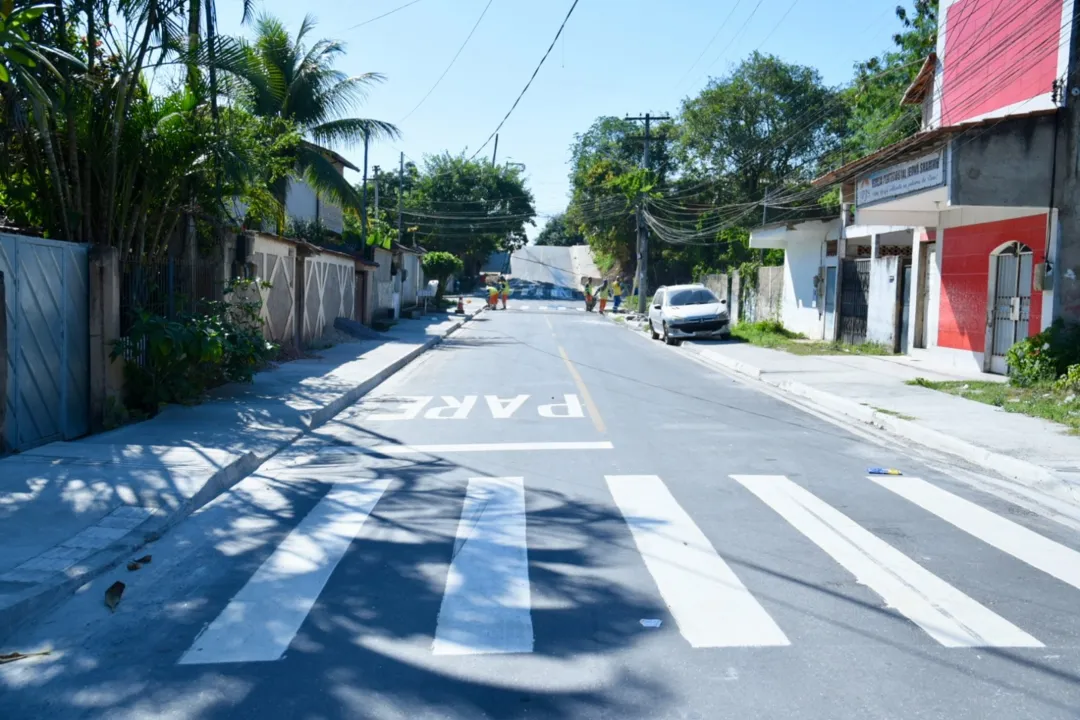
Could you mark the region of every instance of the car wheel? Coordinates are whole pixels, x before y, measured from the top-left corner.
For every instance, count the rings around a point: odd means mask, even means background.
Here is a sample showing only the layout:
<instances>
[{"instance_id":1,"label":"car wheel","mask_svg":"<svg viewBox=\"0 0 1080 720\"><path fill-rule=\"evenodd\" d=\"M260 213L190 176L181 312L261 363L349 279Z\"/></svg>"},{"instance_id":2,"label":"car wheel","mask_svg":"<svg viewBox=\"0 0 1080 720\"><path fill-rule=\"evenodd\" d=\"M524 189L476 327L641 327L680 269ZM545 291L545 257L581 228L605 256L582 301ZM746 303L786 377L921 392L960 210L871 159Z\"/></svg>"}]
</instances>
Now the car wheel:
<instances>
[{"instance_id":1,"label":"car wheel","mask_svg":"<svg viewBox=\"0 0 1080 720\"><path fill-rule=\"evenodd\" d=\"M678 346L680 342L676 339L671 337L668 331L666 322L663 327L663 338L665 343L670 346Z\"/></svg>"},{"instance_id":2,"label":"car wheel","mask_svg":"<svg viewBox=\"0 0 1080 720\"><path fill-rule=\"evenodd\" d=\"M651 337L651 339L656 340L660 339L660 335L656 332L652 323L650 319L649 324L649 330Z\"/></svg>"},{"instance_id":3,"label":"car wheel","mask_svg":"<svg viewBox=\"0 0 1080 720\"><path fill-rule=\"evenodd\" d=\"M719 338L722 341L730 341L731 337L731 336L730 332L725 332L720 335Z\"/></svg>"}]
</instances>

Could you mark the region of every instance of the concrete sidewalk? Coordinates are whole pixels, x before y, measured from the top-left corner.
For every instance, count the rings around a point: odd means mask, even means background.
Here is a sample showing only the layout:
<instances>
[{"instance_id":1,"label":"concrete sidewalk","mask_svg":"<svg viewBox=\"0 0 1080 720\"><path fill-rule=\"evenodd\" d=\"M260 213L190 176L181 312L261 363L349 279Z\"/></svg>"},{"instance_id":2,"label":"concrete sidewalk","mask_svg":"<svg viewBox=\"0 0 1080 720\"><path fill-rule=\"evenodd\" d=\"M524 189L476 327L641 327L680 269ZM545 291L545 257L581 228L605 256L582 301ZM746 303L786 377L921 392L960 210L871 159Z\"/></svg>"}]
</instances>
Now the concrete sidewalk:
<instances>
[{"instance_id":1,"label":"concrete sidewalk","mask_svg":"<svg viewBox=\"0 0 1080 720\"><path fill-rule=\"evenodd\" d=\"M317 358L289 362L257 375L252 384L223 386L205 403L193 407L170 406L153 419L69 443L57 442L0 461L0 529L4 539L0 553L0 641L29 617L66 596L93 577L110 568L249 474L270 456L344 409L420 354L460 327L470 317L436 314L421 319L402 321L378 339L350 342L314 352Z\"/></svg>"},{"instance_id":2,"label":"concrete sidewalk","mask_svg":"<svg viewBox=\"0 0 1080 720\"><path fill-rule=\"evenodd\" d=\"M961 375L921 365L919 361L903 357L845 356L801 356L734 342L686 342L683 347L706 362L762 382L833 415L875 425L909 441L956 457L1025 485L1080 504L1080 437L1071 436L1065 427L1052 422L1015 413L934 390L904 383L919 377L937 381L1004 379L994 375Z\"/></svg>"}]
</instances>

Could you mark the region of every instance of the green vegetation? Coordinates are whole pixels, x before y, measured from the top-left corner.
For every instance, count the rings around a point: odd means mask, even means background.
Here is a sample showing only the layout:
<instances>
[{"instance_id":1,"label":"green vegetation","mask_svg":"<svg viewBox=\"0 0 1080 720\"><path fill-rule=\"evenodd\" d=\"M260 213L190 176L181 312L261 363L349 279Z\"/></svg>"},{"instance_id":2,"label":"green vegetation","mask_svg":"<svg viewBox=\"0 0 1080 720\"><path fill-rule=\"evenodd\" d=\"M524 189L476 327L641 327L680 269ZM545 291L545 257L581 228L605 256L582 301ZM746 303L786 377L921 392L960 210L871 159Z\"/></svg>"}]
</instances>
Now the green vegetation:
<instances>
[{"instance_id":1,"label":"green vegetation","mask_svg":"<svg viewBox=\"0 0 1080 720\"><path fill-rule=\"evenodd\" d=\"M443 251L434 251L426 254L423 258L422 263L425 276L438 281L438 287L435 300L437 304L441 303L445 290L446 281L452 275L463 272L463 261L451 253Z\"/></svg>"},{"instance_id":2,"label":"green vegetation","mask_svg":"<svg viewBox=\"0 0 1080 720\"><path fill-rule=\"evenodd\" d=\"M999 407L1008 412L1019 413L1056 422L1066 426L1076 433L1080 433L1080 396L1075 388L1049 382L1035 383L1024 386L1017 386L1011 383L988 381L958 381L938 382L918 377L907 384L941 391L967 399Z\"/></svg>"},{"instance_id":3,"label":"green vegetation","mask_svg":"<svg viewBox=\"0 0 1080 720\"><path fill-rule=\"evenodd\" d=\"M893 353L883 346L875 343L866 343L859 345L846 345L835 342L812 341L799 334L789 331L776 321L760 321L752 323L739 323L732 330L732 337L760 347L782 350L797 355L889 355Z\"/></svg>"}]
</instances>

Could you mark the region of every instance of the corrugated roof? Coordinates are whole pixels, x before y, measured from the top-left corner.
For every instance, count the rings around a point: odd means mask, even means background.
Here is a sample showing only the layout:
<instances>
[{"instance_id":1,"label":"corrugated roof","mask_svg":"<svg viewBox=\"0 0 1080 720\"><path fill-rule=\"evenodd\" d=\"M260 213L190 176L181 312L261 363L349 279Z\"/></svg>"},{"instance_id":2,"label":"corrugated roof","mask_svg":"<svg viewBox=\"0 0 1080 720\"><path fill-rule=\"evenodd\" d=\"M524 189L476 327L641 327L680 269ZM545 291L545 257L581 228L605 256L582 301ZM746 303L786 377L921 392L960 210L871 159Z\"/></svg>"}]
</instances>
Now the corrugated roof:
<instances>
[{"instance_id":1,"label":"corrugated roof","mask_svg":"<svg viewBox=\"0 0 1080 720\"><path fill-rule=\"evenodd\" d=\"M925 60L919 72L901 99L901 105L908 105L921 104L925 99L927 92L931 89L936 69L937 58L936 53L931 52Z\"/></svg>"}]
</instances>

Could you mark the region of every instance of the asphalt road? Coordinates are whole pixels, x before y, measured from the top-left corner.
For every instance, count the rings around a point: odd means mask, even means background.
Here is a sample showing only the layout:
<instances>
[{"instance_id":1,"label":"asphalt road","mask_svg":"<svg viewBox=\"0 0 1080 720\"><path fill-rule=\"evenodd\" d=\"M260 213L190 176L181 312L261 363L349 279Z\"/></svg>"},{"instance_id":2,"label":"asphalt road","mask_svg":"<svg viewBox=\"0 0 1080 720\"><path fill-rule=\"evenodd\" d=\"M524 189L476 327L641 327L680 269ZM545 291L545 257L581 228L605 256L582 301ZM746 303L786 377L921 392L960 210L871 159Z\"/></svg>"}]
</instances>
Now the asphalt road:
<instances>
[{"instance_id":1,"label":"asphalt road","mask_svg":"<svg viewBox=\"0 0 1080 720\"><path fill-rule=\"evenodd\" d=\"M1055 720L1080 716L1080 538L1072 531L944 476L905 451L872 443L566 304L511 301L512 310L488 313L150 547L153 563L134 573L119 570L99 579L10 644L16 650L52 649L51 655L0 666L0 716L7 718L620 718ZM129 585L115 614L101 603L105 588L119 577ZM869 466L901 467L904 477L869 479Z\"/></svg>"}]
</instances>

